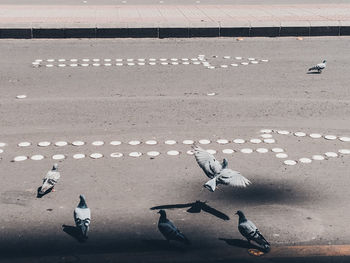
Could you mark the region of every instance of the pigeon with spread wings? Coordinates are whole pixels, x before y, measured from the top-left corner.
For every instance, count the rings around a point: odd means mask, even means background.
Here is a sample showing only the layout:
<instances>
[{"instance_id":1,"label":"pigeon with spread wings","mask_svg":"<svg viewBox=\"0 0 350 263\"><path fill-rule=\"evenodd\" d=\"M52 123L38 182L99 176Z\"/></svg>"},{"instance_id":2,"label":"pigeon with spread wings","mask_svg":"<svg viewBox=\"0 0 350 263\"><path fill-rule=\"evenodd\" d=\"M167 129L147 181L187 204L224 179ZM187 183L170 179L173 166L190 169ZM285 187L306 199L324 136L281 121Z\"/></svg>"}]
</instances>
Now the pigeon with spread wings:
<instances>
[{"instance_id":1,"label":"pigeon with spread wings","mask_svg":"<svg viewBox=\"0 0 350 263\"><path fill-rule=\"evenodd\" d=\"M228 163L226 159L223 159L223 162L221 163L211 154L207 152L207 151L196 145L192 146L194 153L195 158L198 164L202 169L205 173L211 180L204 184L204 187L213 192L214 192L218 184L228 185L236 187L245 187L251 183L250 181L243 176L238 172L227 168Z\"/></svg>"}]
</instances>

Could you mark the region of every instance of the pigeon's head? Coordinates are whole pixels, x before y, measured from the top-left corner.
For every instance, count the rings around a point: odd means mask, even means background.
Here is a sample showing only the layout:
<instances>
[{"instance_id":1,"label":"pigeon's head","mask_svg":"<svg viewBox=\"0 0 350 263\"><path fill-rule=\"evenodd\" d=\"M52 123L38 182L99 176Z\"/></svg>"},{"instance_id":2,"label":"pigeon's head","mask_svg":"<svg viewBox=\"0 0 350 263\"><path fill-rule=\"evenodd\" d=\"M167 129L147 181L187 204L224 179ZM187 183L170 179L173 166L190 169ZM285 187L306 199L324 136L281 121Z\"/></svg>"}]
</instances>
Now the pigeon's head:
<instances>
[{"instance_id":1,"label":"pigeon's head","mask_svg":"<svg viewBox=\"0 0 350 263\"><path fill-rule=\"evenodd\" d=\"M162 216L166 216L166 214L165 210L162 209L161 211L160 209L158 213Z\"/></svg>"},{"instance_id":2,"label":"pigeon's head","mask_svg":"<svg viewBox=\"0 0 350 263\"><path fill-rule=\"evenodd\" d=\"M237 215L241 218L245 218L245 216L243 212L239 210L236 212L236 216Z\"/></svg>"},{"instance_id":3,"label":"pigeon's head","mask_svg":"<svg viewBox=\"0 0 350 263\"><path fill-rule=\"evenodd\" d=\"M58 169L58 165L59 164L55 163L52 168L52 171L57 171Z\"/></svg>"},{"instance_id":4,"label":"pigeon's head","mask_svg":"<svg viewBox=\"0 0 350 263\"><path fill-rule=\"evenodd\" d=\"M223 160L222 167L225 168L228 166L228 161L225 157Z\"/></svg>"},{"instance_id":5,"label":"pigeon's head","mask_svg":"<svg viewBox=\"0 0 350 263\"><path fill-rule=\"evenodd\" d=\"M80 201L78 205L79 208L88 208L86 203L85 196L84 195L80 195Z\"/></svg>"}]
</instances>

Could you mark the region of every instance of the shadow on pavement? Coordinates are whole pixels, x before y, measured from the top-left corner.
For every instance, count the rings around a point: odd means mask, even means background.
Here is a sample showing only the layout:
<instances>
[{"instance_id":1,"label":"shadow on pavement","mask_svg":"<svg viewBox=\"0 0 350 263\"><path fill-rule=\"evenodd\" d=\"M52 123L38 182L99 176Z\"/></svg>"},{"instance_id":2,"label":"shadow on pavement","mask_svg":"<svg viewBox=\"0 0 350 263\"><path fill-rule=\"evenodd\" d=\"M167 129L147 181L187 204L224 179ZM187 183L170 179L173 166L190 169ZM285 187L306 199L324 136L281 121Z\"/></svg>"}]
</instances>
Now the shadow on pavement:
<instances>
[{"instance_id":1,"label":"shadow on pavement","mask_svg":"<svg viewBox=\"0 0 350 263\"><path fill-rule=\"evenodd\" d=\"M210 214L223 220L227 220L231 219L225 214L208 205L206 201L204 202L197 200L196 202L183 204L173 204L157 206L150 208L151 210L168 209L181 208L185 208L189 207L188 211L186 212L193 213L199 213L202 211L206 212Z\"/></svg>"},{"instance_id":2,"label":"shadow on pavement","mask_svg":"<svg viewBox=\"0 0 350 263\"><path fill-rule=\"evenodd\" d=\"M66 233L72 237L77 240L77 241L82 243L86 241L87 240L83 238L78 228L74 226L62 225L62 230Z\"/></svg>"}]
</instances>

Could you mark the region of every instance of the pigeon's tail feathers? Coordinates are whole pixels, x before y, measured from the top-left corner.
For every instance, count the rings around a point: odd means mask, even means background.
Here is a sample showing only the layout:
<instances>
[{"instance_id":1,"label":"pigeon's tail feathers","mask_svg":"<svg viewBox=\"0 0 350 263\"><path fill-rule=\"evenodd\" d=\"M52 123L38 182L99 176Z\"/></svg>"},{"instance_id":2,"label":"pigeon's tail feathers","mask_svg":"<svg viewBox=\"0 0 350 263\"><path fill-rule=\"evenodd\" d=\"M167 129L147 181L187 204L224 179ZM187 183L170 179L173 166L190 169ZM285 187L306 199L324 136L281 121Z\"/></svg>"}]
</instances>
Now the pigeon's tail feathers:
<instances>
[{"instance_id":1,"label":"pigeon's tail feathers","mask_svg":"<svg viewBox=\"0 0 350 263\"><path fill-rule=\"evenodd\" d=\"M212 192L214 192L216 188L216 178L214 178L210 180L204 184L204 187L211 191Z\"/></svg>"},{"instance_id":2,"label":"pigeon's tail feathers","mask_svg":"<svg viewBox=\"0 0 350 263\"><path fill-rule=\"evenodd\" d=\"M319 69L317 68L319 67L315 66L308 69L310 70L307 71L315 70Z\"/></svg>"},{"instance_id":3,"label":"pigeon's tail feathers","mask_svg":"<svg viewBox=\"0 0 350 263\"><path fill-rule=\"evenodd\" d=\"M258 244L264 248L264 250L269 251L270 249L270 244L259 231L260 230L256 230L256 237L254 241Z\"/></svg>"}]
</instances>

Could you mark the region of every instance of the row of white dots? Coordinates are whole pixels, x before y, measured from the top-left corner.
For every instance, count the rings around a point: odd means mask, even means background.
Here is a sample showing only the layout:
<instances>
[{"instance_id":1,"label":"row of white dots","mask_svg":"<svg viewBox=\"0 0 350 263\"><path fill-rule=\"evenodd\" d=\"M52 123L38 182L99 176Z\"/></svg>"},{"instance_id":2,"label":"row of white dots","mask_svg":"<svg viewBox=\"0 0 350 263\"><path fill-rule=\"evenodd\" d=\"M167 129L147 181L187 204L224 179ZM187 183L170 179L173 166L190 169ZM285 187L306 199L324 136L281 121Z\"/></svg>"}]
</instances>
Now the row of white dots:
<instances>
[{"instance_id":1,"label":"row of white dots","mask_svg":"<svg viewBox=\"0 0 350 263\"><path fill-rule=\"evenodd\" d=\"M28 159L35 160L42 160L48 158L43 155L39 154L35 154L30 157L23 155L17 156L12 160L16 162L23 161ZM93 153L89 155L82 153L78 153L71 156L75 159L82 159L88 156L93 159L99 159L105 156L101 153ZM228 149L223 149L221 153L228 154L232 154L236 152L239 152L247 154L255 152L250 148L244 148L240 150ZM55 154L50 157L54 160L62 160L67 158L67 155L61 154ZM172 156L176 156L181 154L181 151L175 150L171 150L166 152L167 155ZM153 157L159 156L161 153L158 151L147 151L146 155ZM124 156L124 154L119 152L110 153L110 157L115 158L119 158ZM143 153L139 152L130 152L127 156L134 157L139 157L145 154ZM257 148L255 151L259 153L268 153L270 150L266 148ZM270 152L283 152L283 149L279 148L273 148ZM216 154L218 151L211 149L206 150L212 154ZM189 156L194 154L192 150L186 152Z\"/></svg>"},{"instance_id":2,"label":"row of white dots","mask_svg":"<svg viewBox=\"0 0 350 263\"><path fill-rule=\"evenodd\" d=\"M350 154L350 149L340 149L337 154L337 152L327 152L322 155L320 154L314 155L310 158L304 157L297 160L286 160L285 159L284 164L289 165L295 165L299 162L300 163L308 164L312 162L313 161L321 161L326 160L331 158L335 158L339 157L339 154L347 155Z\"/></svg>"},{"instance_id":3,"label":"row of white dots","mask_svg":"<svg viewBox=\"0 0 350 263\"><path fill-rule=\"evenodd\" d=\"M306 137L308 136L314 139L324 138L325 139L330 140L334 140L338 139L343 142L350 142L350 137L344 136L339 136L328 134L314 133L310 133L308 134L304 132L299 131L295 132L291 132L286 130L277 130L267 129L263 129L259 131L266 134L268 134L274 132L283 135L288 135L292 134L297 137Z\"/></svg>"},{"instance_id":4,"label":"row of white dots","mask_svg":"<svg viewBox=\"0 0 350 263\"><path fill-rule=\"evenodd\" d=\"M262 139L256 138L251 139L247 141L243 139L233 139L235 140L220 139L216 140L216 143L221 144L226 144L233 143L238 144L251 143L255 144L264 143L270 144L275 143L275 141L270 134L261 134ZM59 147L68 146L66 145L81 146L88 144L83 141L78 140L70 143L66 141L58 141L53 143L49 141L42 141L37 143L37 146L42 147L47 147L53 145ZM28 147L32 145L32 143L28 141L24 141L17 144L18 147ZM213 143L213 141L206 139L197 140L199 144L205 145ZM92 141L91 145L96 146L100 146L105 145L105 142L101 140L96 141ZM133 140L126 143L134 146L139 145L143 143L142 141L138 140ZM158 141L154 140L148 140L144 142L147 145L154 145L158 144ZM196 142L194 140L188 140L190 139L181 141L186 145L192 145ZM173 140L167 140L163 143L169 145L174 145L178 143L177 141ZM116 146L123 144L123 142L119 141L112 141L108 144ZM0 141L0 147L4 147L8 144L1 142Z\"/></svg>"}]
</instances>

